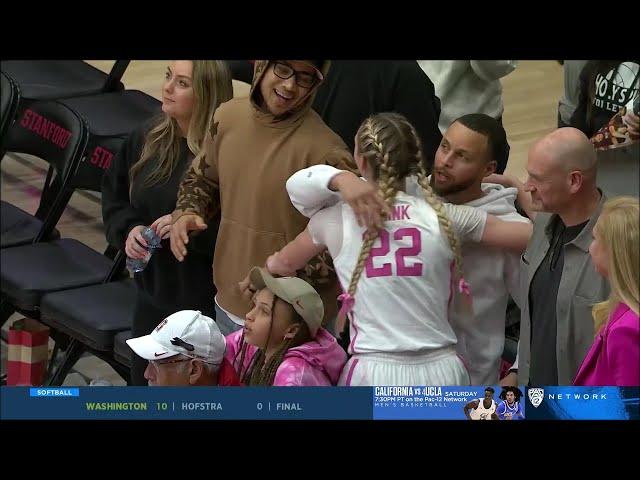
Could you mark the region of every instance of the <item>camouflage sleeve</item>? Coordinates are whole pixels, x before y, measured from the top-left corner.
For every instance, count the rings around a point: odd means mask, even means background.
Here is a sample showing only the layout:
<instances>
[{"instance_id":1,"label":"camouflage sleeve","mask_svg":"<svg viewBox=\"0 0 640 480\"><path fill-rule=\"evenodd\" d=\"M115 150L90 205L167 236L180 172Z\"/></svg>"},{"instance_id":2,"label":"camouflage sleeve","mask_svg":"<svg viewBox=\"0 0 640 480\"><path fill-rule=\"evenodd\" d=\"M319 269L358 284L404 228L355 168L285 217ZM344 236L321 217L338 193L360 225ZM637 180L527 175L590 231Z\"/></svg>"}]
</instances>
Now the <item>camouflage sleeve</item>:
<instances>
[{"instance_id":1,"label":"camouflage sleeve","mask_svg":"<svg viewBox=\"0 0 640 480\"><path fill-rule=\"evenodd\" d=\"M303 270L298 271L298 277L306 281L315 288L319 288L335 281L336 277L336 274L332 259L327 248L323 252L309 260Z\"/></svg>"},{"instance_id":2,"label":"camouflage sleeve","mask_svg":"<svg viewBox=\"0 0 640 480\"><path fill-rule=\"evenodd\" d=\"M205 139L202 151L194 159L179 188L176 206L176 210L172 214L173 223L184 214L196 214L203 218L206 222L218 213L220 207L219 198L219 189L216 150L218 122L214 122L210 131Z\"/></svg>"},{"instance_id":3,"label":"camouflage sleeve","mask_svg":"<svg viewBox=\"0 0 640 480\"><path fill-rule=\"evenodd\" d=\"M304 269L297 271L297 277L301 278L311 285L319 294L323 300L324 308L324 315L322 324L325 328L334 321L338 311L338 305L337 298L340 293L340 285L330 253L326 250L309 260Z\"/></svg>"}]
</instances>

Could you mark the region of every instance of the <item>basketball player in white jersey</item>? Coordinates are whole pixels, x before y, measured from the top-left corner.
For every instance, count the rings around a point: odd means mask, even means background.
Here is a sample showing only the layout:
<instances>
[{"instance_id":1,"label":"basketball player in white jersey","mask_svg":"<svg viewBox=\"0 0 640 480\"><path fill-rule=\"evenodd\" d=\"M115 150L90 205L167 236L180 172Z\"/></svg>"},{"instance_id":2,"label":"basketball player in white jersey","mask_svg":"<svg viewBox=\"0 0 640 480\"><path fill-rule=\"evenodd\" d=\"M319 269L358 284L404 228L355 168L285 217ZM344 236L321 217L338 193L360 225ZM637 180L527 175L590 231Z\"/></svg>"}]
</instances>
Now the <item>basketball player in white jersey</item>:
<instances>
[{"instance_id":1,"label":"basketball player in white jersey","mask_svg":"<svg viewBox=\"0 0 640 480\"><path fill-rule=\"evenodd\" d=\"M495 391L492 387L487 387L484 392L485 394L483 399L478 399L468 403L463 409L466 417L470 420L498 420L498 417L496 413L497 404L493 398Z\"/></svg>"},{"instance_id":2,"label":"basketball player in white jersey","mask_svg":"<svg viewBox=\"0 0 640 480\"><path fill-rule=\"evenodd\" d=\"M423 165L420 143L414 129L403 116L391 113L381 113L368 118L357 132L354 156L361 174L367 181L377 183L390 213L382 230L373 231L360 227L350 207L342 202L313 214L306 230L285 247L267 259L267 269L273 274L292 275L316 254L328 247L341 283L349 288L339 297L343 305L336 326L337 334L342 331L347 313L351 321L349 352L352 356L342 372L338 385L469 385L467 370L455 351L456 337L448 321L448 307L454 293L470 297L469 287L461 276L460 241L473 241L521 252L525 249L531 232L531 225L507 223L472 207L442 203L431 189ZM425 198L412 197L403 192L406 176L416 173Z\"/></svg>"}]
</instances>

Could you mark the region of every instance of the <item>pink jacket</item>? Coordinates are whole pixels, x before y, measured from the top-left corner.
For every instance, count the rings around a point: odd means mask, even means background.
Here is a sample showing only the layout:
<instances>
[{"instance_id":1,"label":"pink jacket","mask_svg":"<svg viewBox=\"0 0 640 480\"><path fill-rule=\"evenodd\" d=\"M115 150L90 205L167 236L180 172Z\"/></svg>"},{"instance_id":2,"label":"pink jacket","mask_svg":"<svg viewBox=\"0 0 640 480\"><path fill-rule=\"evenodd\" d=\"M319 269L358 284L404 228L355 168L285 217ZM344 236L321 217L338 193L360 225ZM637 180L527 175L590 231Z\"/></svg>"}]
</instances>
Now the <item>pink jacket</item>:
<instances>
[{"instance_id":1,"label":"pink jacket","mask_svg":"<svg viewBox=\"0 0 640 480\"><path fill-rule=\"evenodd\" d=\"M339 345L336 340L327 330L320 328L314 340L288 350L274 377L273 386L328 386L336 384L347 359L344 351ZM242 329L226 336L226 350L225 357L234 367L239 374L239 357L235 358L241 347ZM249 345L244 360L243 371L249 364L258 349L254 346Z\"/></svg>"},{"instance_id":2,"label":"pink jacket","mask_svg":"<svg viewBox=\"0 0 640 480\"><path fill-rule=\"evenodd\" d=\"M607 324L601 329L583 362L574 380L573 384L577 386L640 386L640 319L626 304L620 303L611 315Z\"/></svg>"}]
</instances>

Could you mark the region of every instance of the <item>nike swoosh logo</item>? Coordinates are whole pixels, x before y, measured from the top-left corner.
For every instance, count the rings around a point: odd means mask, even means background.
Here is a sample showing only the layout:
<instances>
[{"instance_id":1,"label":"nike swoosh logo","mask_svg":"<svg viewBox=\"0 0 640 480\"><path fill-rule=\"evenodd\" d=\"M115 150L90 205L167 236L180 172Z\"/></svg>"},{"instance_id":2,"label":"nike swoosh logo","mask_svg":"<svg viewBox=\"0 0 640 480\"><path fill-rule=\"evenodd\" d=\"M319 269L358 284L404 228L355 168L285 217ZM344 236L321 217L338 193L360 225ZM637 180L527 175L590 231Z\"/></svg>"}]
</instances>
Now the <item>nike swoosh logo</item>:
<instances>
[{"instance_id":1,"label":"nike swoosh logo","mask_svg":"<svg viewBox=\"0 0 640 480\"><path fill-rule=\"evenodd\" d=\"M169 352L162 352L160 353L154 353L155 357L158 357L166 354L167 353Z\"/></svg>"}]
</instances>

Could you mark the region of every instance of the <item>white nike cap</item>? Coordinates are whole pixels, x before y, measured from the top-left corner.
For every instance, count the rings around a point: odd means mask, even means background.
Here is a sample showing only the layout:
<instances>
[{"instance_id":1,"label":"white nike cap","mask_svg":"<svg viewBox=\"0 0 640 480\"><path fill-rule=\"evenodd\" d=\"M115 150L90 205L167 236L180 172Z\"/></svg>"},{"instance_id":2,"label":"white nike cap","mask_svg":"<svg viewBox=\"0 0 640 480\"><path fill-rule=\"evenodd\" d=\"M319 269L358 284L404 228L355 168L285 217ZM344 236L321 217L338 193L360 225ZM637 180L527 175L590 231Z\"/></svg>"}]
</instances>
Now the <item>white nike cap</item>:
<instances>
[{"instance_id":1,"label":"white nike cap","mask_svg":"<svg viewBox=\"0 0 640 480\"><path fill-rule=\"evenodd\" d=\"M190 310L182 310L167 317L148 335L127 340L127 343L137 355L147 360L158 360L168 358L179 354L201 360L206 363L218 365L222 362L226 347L225 339L214 320L198 311Z\"/></svg>"}]
</instances>

